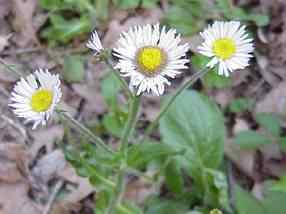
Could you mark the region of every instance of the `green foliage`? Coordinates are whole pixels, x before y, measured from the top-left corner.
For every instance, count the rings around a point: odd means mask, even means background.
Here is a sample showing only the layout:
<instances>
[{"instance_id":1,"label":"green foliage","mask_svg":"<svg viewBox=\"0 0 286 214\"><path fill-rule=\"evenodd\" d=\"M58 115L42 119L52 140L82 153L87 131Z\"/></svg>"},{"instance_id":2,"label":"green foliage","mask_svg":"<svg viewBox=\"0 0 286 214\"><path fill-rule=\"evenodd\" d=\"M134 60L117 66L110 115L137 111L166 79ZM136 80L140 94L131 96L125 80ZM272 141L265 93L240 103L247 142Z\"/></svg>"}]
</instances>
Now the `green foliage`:
<instances>
[{"instance_id":1,"label":"green foliage","mask_svg":"<svg viewBox=\"0 0 286 214\"><path fill-rule=\"evenodd\" d=\"M234 143L235 143L246 149L256 149L263 145L268 144L274 143L279 143L280 148L283 150L285 147L285 138L280 136L281 134L281 122L277 115L272 113L258 113L255 115L255 119L258 124L263 130L259 132L258 131L250 130L243 131L239 133L235 136Z\"/></svg>"},{"instance_id":2,"label":"green foliage","mask_svg":"<svg viewBox=\"0 0 286 214\"><path fill-rule=\"evenodd\" d=\"M251 194L244 190L239 187L235 187L236 208L237 208L238 214L274 214L272 213L279 214L284 214L285 212L286 207L285 203L286 197L286 193L282 192L276 191L271 190L271 186L269 187L265 186L264 191L264 199L260 201L253 197Z\"/></svg>"},{"instance_id":3,"label":"green foliage","mask_svg":"<svg viewBox=\"0 0 286 214\"><path fill-rule=\"evenodd\" d=\"M248 98L240 98L232 100L230 104L229 103L229 108L230 112L237 113L246 112L244 111L249 111L253 108L254 104L254 101L252 99Z\"/></svg>"},{"instance_id":4,"label":"green foliage","mask_svg":"<svg viewBox=\"0 0 286 214\"><path fill-rule=\"evenodd\" d=\"M146 210L148 210L144 213L149 214L184 214L188 211L188 207L187 204L180 201L168 200L162 200L158 198L153 198L153 200L151 200L147 206Z\"/></svg>"},{"instance_id":5,"label":"green foliage","mask_svg":"<svg viewBox=\"0 0 286 214\"><path fill-rule=\"evenodd\" d=\"M235 136L234 143L238 144L239 145L243 148L248 149L255 149L262 145L269 144L271 144L271 140L269 138L262 134L255 131L248 130L246 131L242 131Z\"/></svg>"},{"instance_id":6,"label":"green foliage","mask_svg":"<svg viewBox=\"0 0 286 214\"><path fill-rule=\"evenodd\" d=\"M41 32L41 36L49 41L49 45L54 45L59 42L64 43L68 42L75 37L80 35L91 31L91 21L93 14L94 9L92 0L40 0L40 6L44 9L49 10L49 20L50 24ZM73 14L71 15L67 14Z\"/></svg>"},{"instance_id":7,"label":"green foliage","mask_svg":"<svg viewBox=\"0 0 286 214\"><path fill-rule=\"evenodd\" d=\"M170 7L166 14L167 14L165 18L165 22L172 27L176 28L180 32L186 35L191 35L197 32L202 29L205 24L205 22L208 18L205 7L203 7L207 4L205 0L171 0L172 5Z\"/></svg>"},{"instance_id":8,"label":"green foliage","mask_svg":"<svg viewBox=\"0 0 286 214\"><path fill-rule=\"evenodd\" d=\"M217 0L217 6L220 12L221 11L225 17L226 18L230 20L249 21L254 22L256 25L261 27L269 24L269 17L265 15L257 14L252 13L254 12L249 12L244 9L233 5L231 0Z\"/></svg>"},{"instance_id":9,"label":"green foliage","mask_svg":"<svg viewBox=\"0 0 286 214\"><path fill-rule=\"evenodd\" d=\"M163 162L171 155L175 155L183 152L178 152L177 153L178 149L170 147L169 145L153 142L145 142L142 144L136 144L130 147L129 151L128 152L128 158L127 162L128 166L134 168L138 169L142 169L146 167L149 163L153 161L160 160Z\"/></svg>"},{"instance_id":10,"label":"green foliage","mask_svg":"<svg viewBox=\"0 0 286 214\"><path fill-rule=\"evenodd\" d=\"M257 123L273 136L278 137L280 136L281 128L281 122L277 115L276 115L272 113L260 113L256 114L256 119Z\"/></svg>"},{"instance_id":11,"label":"green foliage","mask_svg":"<svg viewBox=\"0 0 286 214\"><path fill-rule=\"evenodd\" d=\"M179 164L178 164L176 159L172 158L173 159L169 159L167 166L166 166L164 171L165 171L166 184L169 189L173 192L179 195L180 194L182 194L184 190L184 181L182 171Z\"/></svg>"},{"instance_id":12,"label":"green foliage","mask_svg":"<svg viewBox=\"0 0 286 214\"><path fill-rule=\"evenodd\" d=\"M261 203L249 193L241 188L237 186L236 185L235 191L236 207L238 211L239 214L265 214L264 210Z\"/></svg>"},{"instance_id":13,"label":"green foliage","mask_svg":"<svg viewBox=\"0 0 286 214\"><path fill-rule=\"evenodd\" d=\"M118 156L108 155L98 148L91 144L83 144L79 151L77 147L70 146L65 149L65 156L68 161L72 164L80 175L84 177L88 177L92 183L99 185L109 185L106 183L104 178L106 178L111 175L112 171L119 168L118 163Z\"/></svg>"},{"instance_id":14,"label":"green foliage","mask_svg":"<svg viewBox=\"0 0 286 214\"><path fill-rule=\"evenodd\" d=\"M275 182L271 187L272 192L273 191L277 191L286 193L286 177L285 175L281 177L279 181Z\"/></svg>"},{"instance_id":15,"label":"green foliage","mask_svg":"<svg viewBox=\"0 0 286 214\"><path fill-rule=\"evenodd\" d=\"M113 0L113 4L114 2L115 6L117 6L122 9L129 9L133 8L133 9L138 7L147 8L151 8L156 7L159 1L160 0Z\"/></svg>"},{"instance_id":16,"label":"green foliage","mask_svg":"<svg viewBox=\"0 0 286 214\"><path fill-rule=\"evenodd\" d=\"M216 66L203 77L203 83L206 87L213 88L222 88L229 87L231 84L231 79L227 77L220 75L218 75L218 67ZM209 61L209 58L205 56L199 54L195 54L192 58L192 65L198 70L202 70L206 65Z\"/></svg>"},{"instance_id":17,"label":"green foliage","mask_svg":"<svg viewBox=\"0 0 286 214\"><path fill-rule=\"evenodd\" d=\"M121 89L120 81L117 78L113 73L109 72L101 82L101 91L104 98L108 106L110 111L109 110L108 114L104 115L103 121L103 125L106 130L114 136L117 137L121 137L124 125L127 119L127 113L120 103L118 101L118 97L117 97Z\"/></svg>"},{"instance_id":18,"label":"green foliage","mask_svg":"<svg viewBox=\"0 0 286 214\"><path fill-rule=\"evenodd\" d=\"M202 166L209 168L217 168L222 160L223 154L223 145L225 134L225 129L222 115L217 106L206 97L194 91L186 91L179 96L169 109L160 122L160 130L163 140L163 142L177 149L186 149L186 154L180 157L180 162L184 167L195 171Z\"/></svg>"},{"instance_id":19,"label":"green foliage","mask_svg":"<svg viewBox=\"0 0 286 214\"><path fill-rule=\"evenodd\" d=\"M210 190L212 183L206 181L206 171L211 169L215 170L220 164L223 157L223 148L225 133L225 129L222 115L216 105L206 97L194 91L186 91L179 95L160 122L160 132L164 143L178 150L179 149L185 150L184 155L177 156L176 158L180 167L186 170L186 171L195 181L198 194L202 194L202 189L210 195L209 204L213 201Z\"/></svg>"},{"instance_id":20,"label":"green foliage","mask_svg":"<svg viewBox=\"0 0 286 214\"><path fill-rule=\"evenodd\" d=\"M71 83L83 81L85 74L83 62L83 58L80 56L75 56L71 55L65 57L64 60L63 76L66 81Z\"/></svg>"},{"instance_id":21,"label":"green foliage","mask_svg":"<svg viewBox=\"0 0 286 214\"><path fill-rule=\"evenodd\" d=\"M119 104L117 98L117 96L120 90L121 90L121 86L120 82L115 75L111 72L109 72L104 78L101 82L101 93L107 104L113 111L118 108Z\"/></svg>"},{"instance_id":22,"label":"green foliage","mask_svg":"<svg viewBox=\"0 0 286 214\"><path fill-rule=\"evenodd\" d=\"M44 29L41 33L42 36L47 39L52 45L56 43L57 42L61 42L66 43L76 36L78 36L81 34L89 32L91 29L90 22L90 18L87 16L82 16L78 18L67 19L62 16L55 14L51 14L50 17L51 26Z\"/></svg>"}]
</instances>

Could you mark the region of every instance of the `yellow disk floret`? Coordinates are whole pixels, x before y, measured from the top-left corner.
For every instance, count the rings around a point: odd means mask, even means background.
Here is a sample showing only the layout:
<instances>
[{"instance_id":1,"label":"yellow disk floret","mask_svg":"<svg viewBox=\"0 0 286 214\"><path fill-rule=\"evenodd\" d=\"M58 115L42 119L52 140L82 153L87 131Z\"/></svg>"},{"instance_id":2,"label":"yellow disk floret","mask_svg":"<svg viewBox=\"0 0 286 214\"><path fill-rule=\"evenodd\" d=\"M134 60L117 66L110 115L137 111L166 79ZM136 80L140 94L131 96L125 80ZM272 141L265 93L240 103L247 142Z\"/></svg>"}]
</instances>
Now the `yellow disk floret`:
<instances>
[{"instance_id":1,"label":"yellow disk floret","mask_svg":"<svg viewBox=\"0 0 286 214\"><path fill-rule=\"evenodd\" d=\"M213 47L213 51L216 56L221 59L226 60L232 57L233 55L236 51L236 46L235 42L231 39L225 38L221 38L223 39L219 39L215 41L214 40Z\"/></svg>"},{"instance_id":2,"label":"yellow disk floret","mask_svg":"<svg viewBox=\"0 0 286 214\"><path fill-rule=\"evenodd\" d=\"M157 72L160 67L165 63L166 58L165 54L160 48L156 47L144 47L138 51L137 58L137 62L141 71L147 74L151 75Z\"/></svg>"},{"instance_id":3,"label":"yellow disk floret","mask_svg":"<svg viewBox=\"0 0 286 214\"><path fill-rule=\"evenodd\" d=\"M53 92L49 90L45 89L39 89L32 95L31 102L31 107L33 111L39 112L43 112L47 111L50 107L52 103L53 99Z\"/></svg>"}]
</instances>

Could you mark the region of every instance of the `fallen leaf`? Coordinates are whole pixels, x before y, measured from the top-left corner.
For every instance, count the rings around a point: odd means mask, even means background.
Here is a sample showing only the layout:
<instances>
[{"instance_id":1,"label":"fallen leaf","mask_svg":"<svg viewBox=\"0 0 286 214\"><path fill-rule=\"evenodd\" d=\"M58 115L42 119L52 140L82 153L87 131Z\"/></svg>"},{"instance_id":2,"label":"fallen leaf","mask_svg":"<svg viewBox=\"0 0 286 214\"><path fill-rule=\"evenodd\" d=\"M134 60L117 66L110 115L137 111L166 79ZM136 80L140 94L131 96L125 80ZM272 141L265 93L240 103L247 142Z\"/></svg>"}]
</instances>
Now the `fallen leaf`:
<instances>
[{"instance_id":1,"label":"fallen leaf","mask_svg":"<svg viewBox=\"0 0 286 214\"><path fill-rule=\"evenodd\" d=\"M109 22L108 30L103 40L103 43L105 47L113 47L115 42L118 40L120 33L129 29L129 27L135 26L137 25L154 24L158 22L163 17L163 13L161 9L156 8L148 10L145 10L139 15L132 17L128 18L123 24L120 23L122 23L119 19L114 19Z\"/></svg>"},{"instance_id":2,"label":"fallen leaf","mask_svg":"<svg viewBox=\"0 0 286 214\"><path fill-rule=\"evenodd\" d=\"M0 19L4 19L4 17L6 17L11 11L11 1L5 0L0 0Z\"/></svg>"},{"instance_id":3,"label":"fallen leaf","mask_svg":"<svg viewBox=\"0 0 286 214\"><path fill-rule=\"evenodd\" d=\"M277 113L283 115L285 115L286 111L286 82L282 82L275 87L277 88L273 88L262 100L258 101L256 106L255 109L255 113L264 112L272 112Z\"/></svg>"},{"instance_id":4,"label":"fallen leaf","mask_svg":"<svg viewBox=\"0 0 286 214\"><path fill-rule=\"evenodd\" d=\"M40 205L36 204L28 197L29 187L26 183L20 182L22 183L10 184L0 183L0 214L19 214L17 213L26 214L37 214L41 213L42 208Z\"/></svg>"},{"instance_id":5,"label":"fallen leaf","mask_svg":"<svg viewBox=\"0 0 286 214\"><path fill-rule=\"evenodd\" d=\"M12 0L12 4L13 12L15 17L13 21L16 32L19 32L19 34L16 34L15 43L21 47L25 47L31 43L39 43L36 35L36 31L33 25L33 15L35 11L37 4L37 0Z\"/></svg>"},{"instance_id":6,"label":"fallen leaf","mask_svg":"<svg viewBox=\"0 0 286 214\"><path fill-rule=\"evenodd\" d=\"M73 184L70 188L70 190L68 194L60 200L57 201L53 207L52 212L54 214L68 214L73 210L77 210L80 206L79 202L95 191L94 187L90 184L87 178L84 178L77 175L75 171L71 166L71 165L67 164L66 168L60 173L60 177L66 181Z\"/></svg>"},{"instance_id":7,"label":"fallen leaf","mask_svg":"<svg viewBox=\"0 0 286 214\"><path fill-rule=\"evenodd\" d=\"M12 34L8 34L10 35L4 35L6 36L0 35L0 54L5 48L6 47L9 45L9 39L11 38Z\"/></svg>"},{"instance_id":8,"label":"fallen leaf","mask_svg":"<svg viewBox=\"0 0 286 214\"><path fill-rule=\"evenodd\" d=\"M29 152L32 156L33 157L32 159L37 156L38 152L42 147L46 147L46 149L47 153L48 153L52 152L54 145L55 141L63 138L64 132L63 127L60 125L56 125L49 127L45 127L44 129L40 129L34 132L32 132L32 135L34 139L34 142L32 146L30 147Z\"/></svg>"},{"instance_id":9,"label":"fallen leaf","mask_svg":"<svg viewBox=\"0 0 286 214\"><path fill-rule=\"evenodd\" d=\"M36 179L37 177L38 183L40 180L43 184L47 184L51 179L54 179L58 177L65 168L67 164L63 152L59 150L54 150L54 151L44 156L38 161L36 165L32 170L32 174Z\"/></svg>"},{"instance_id":10,"label":"fallen leaf","mask_svg":"<svg viewBox=\"0 0 286 214\"><path fill-rule=\"evenodd\" d=\"M24 145L8 143L1 143L0 146L0 163L1 161L0 170L0 182L10 183L14 183L22 181L26 180L24 174L27 174L28 165L30 158L24 146Z\"/></svg>"}]
</instances>

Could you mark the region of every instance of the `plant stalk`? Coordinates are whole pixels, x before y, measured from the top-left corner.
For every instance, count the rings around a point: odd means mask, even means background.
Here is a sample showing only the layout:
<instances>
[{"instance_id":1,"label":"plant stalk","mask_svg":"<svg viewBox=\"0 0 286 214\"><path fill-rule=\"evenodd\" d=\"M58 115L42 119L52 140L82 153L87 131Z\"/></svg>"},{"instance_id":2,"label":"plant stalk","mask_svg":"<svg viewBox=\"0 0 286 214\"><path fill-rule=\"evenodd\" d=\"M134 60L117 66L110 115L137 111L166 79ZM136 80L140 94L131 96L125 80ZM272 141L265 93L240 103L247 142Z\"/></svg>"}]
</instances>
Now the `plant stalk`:
<instances>
[{"instance_id":1,"label":"plant stalk","mask_svg":"<svg viewBox=\"0 0 286 214\"><path fill-rule=\"evenodd\" d=\"M202 70L192 75L190 79L186 81L183 85L179 87L175 93L165 104L161 109L159 113L153 122L150 123L145 132L143 137L140 141L140 143L144 142L150 134L152 134L154 130L157 126L159 122L162 117L167 111L171 105L175 100L183 91L191 86L199 79L211 70L207 67Z\"/></svg>"},{"instance_id":2,"label":"plant stalk","mask_svg":"<svg viewBox=\"0 0 286 214\"><path fill-rule=\"evenodd\" d=\"M124 91L128 98L133 98L135 97L131 91L130 90L128 85L124 79L122 78L117 70L115 70L112 62L110 58L111 57L103 56L104 58L105 63L108 67L113 73L120 82L122 86Z\"/></svg>"},{"instance_id":3,"label":"plant stalk","mask_svg":"<svg viewBox=\"0 0 286 214\"><path fill-rule=\"evenodd\" d=\"M131 135L135 127L137 119L137 115L139 110L140 97L138 96L134 96L130 101L129 106L128 119L125 125L123 133L120 144L120 150L124 157L117 177L116 188L112 198L106 212L106 214L112 214L115 212L116 208L121 202L122 196L125 190L125 183L124 178L127 168L126 170L126 165L128 149L128 142Z\"/></svg>"},{"instance_id":4,"label":"plant stalk","mask_svg":"<svg viewBox=\"0 0 286 214\"><path fill-rule=\"evenodd\" d=\"M57 114L58 113L61 115L75 127L79 129L78 130L90 138L91 142L92 142L97 145L98 145L104 149L106 151L110 153L114 153L114 152L111 148L107 146L103 140L99 137L95 135L86 127L75 119L68 113L64 111L57 110Z\"/></svg>"}]
</instances>

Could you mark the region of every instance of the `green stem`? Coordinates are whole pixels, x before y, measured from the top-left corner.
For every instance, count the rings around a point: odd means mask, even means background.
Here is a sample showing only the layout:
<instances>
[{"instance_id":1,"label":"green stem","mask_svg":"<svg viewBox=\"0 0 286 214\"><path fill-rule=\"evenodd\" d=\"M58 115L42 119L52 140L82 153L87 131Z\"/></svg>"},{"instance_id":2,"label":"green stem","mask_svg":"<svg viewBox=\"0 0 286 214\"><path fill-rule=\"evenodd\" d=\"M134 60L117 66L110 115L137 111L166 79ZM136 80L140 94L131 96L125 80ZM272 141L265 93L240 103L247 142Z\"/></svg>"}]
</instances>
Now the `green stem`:
<instances>
[{"instance_id":1,"label":"green stem","mask_svg":"<svg viewBox=\"0 0 286 214\"><path fill-rule=\"evenodd\" d=\"M140 139L140 143L144 142L151 133L152 135L152 133L157 126L159 121L161 118L167 111L173 102L174 102L178 95L179 95L186 89L193 85L196 81L202 77L211 69L208 68L206 68L202 70L193 74L189 80L185 82L182 86L178 88L174 95L169 99L161 109L159 113L155 119L147 128L142 139L141 141Z\"/></svg>"},{"instance_id":2,"label":"green stem","mask_svg":"<svg viewBox=\"0 0 286 214\"><path fill-rule=\"evenodd\" d=\"M129 104L128 118L126 124L124 128L123 134L121 140L121 146L120 150L124 153L125 157L126 158L128 146L128 141L131 134L135 127L137 119L137 115L139 110L140 98L140 96L135 96L131 101Z\"/></svg>"},{"instance_id":3,"label":"green stem","mask_svg":"<svg viewBox=\"0 0 286 214\"><path fill-rule=\"evenodd\" d=\"M126 164L128 148L128 142L133 130L134 130L136 124L138 111L139 109L140 97L136 96L130 100L129 106L128 119L124 128L123 134L122 136L120 146L121 144L120 150L123 155L124 155L123 162L122 161L121 166L117 179L116 188L112 198L108 207L106 211L106 214L113 214L117 206L117 205L121 203L122 196L125 190L125 185L124 178L126 170Z\"/></svg>"},{"instance_id":4,"label":"green stem","mask_svg":"<svg viewBox=\"0 0 286 214\"><path fill-rule=\"evenodd\" d=\"M120 82L122 86L124 91L128 97L129 98L133 98L135 97L131 91L130 90L128 85L124 79L122 78L117 70L115 70L112 62L110 58L110 56L104 56L103 54L104 60L105 62L108 67L113 73Z\"/></svg>"},{"instance_id":5,"label":"green stem","mask_svg":"<svg viewBox=\"0 0 286 214\"><path fill-rule=\"evenodd\" d=\"M120 204L118 204L116 208L118 208L116 209L122 213L129 214L134 214L124 206Z\"/></svg>"},{"instance_id":6,"label":"green stem","mask_svg":"<svg viewBox=\"0 0 286 214\"><path fill-rule=\"evenodd\" d=\"M105 150L110 153L114 153L114 152L111 148L107 146L103 140L99 137L95 135L87 128L82 124L73 118L69 113L59 110L56 111L61 115L67 120L75 127L79 129L78 130L90 138L91 142L95 143L95 144L100 146Z\"/></svg>"}]
</instances>

